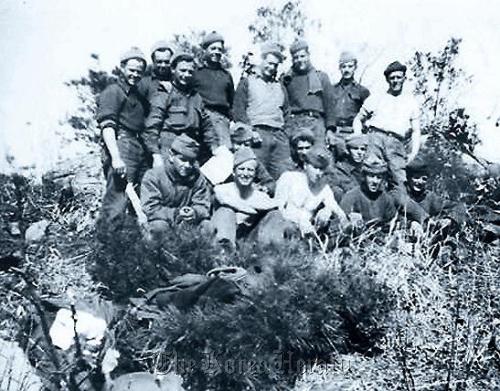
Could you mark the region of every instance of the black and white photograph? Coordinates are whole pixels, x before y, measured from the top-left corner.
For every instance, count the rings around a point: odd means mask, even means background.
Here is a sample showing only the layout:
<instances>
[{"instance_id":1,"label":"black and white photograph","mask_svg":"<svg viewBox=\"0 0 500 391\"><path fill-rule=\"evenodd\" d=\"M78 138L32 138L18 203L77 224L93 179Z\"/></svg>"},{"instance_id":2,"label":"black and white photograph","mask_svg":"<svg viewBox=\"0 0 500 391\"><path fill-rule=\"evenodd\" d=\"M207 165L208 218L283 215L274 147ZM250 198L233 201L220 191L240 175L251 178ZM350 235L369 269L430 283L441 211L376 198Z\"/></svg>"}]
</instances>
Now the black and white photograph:
<instances>
[{"instance_id":1,"label":"black and white photograph","mask_svg":"<svg viewBox=\"0 0 500 391\"><path fill-rule=\"evenodd\" d=\"M500 5L497 1L433 0L209 0L1 0L0 5L0 49L4 56L0 66L0 304L0 391L500 391Z\"/></svg>"}]
</instances>

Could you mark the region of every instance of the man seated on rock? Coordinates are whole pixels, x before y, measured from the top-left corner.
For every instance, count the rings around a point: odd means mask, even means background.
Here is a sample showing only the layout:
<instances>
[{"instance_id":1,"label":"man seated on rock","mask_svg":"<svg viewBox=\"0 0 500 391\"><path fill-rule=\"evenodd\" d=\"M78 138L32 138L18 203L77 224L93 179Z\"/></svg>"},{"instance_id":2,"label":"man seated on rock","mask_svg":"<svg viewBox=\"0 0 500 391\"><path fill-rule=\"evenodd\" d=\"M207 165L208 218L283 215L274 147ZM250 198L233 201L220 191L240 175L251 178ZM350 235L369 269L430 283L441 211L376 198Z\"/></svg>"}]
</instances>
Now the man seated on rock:
<instances>
[{"instance_id":1,"label":"man seated on rock","mask_svg":"<svg viewBox=\"0 0 500 391\"><path fill-rule=\"evenodd\" d=\"M302 128L292 136L290 141L291 153L292 160L294 163L296 169L301 170L304 168L305 156L313 147L315 143L315 135L310 129L306 128Z\"/></svg>"},{"instance_id":2,"label":"man seated on rock","mask_svg":"<svg viewBox=\"0 0 500 391\"><path fill-rule=\"evenodd\" d=\"M217 207L211 220L211 224L215 231L217 241L222 244L227 244L234 248L237 239L244 238L252 238L258 242L266 244L273 241L273 237L279 238L278 232L282 221L276 203L264 192L253 186L258 164L257 159L252 149L244 147L237 150L234 155L233 181L215 186L214 190Z\"/></svg>"},{"instance_id":3,"label":"man seated on rock","mask_svg":"<svg viewBox=\"0 0 500 391\"><path fill-rule=\"evenodd\" d=\"M148 220L150 232L153 240L157 242L161 240L167 230L183 225L189 225L200 224L203 220L208 219L211 205L210 198L210 192L207 181L204 176L200 174L196 161L199 153L199 144L184 133L174 139L171 145L164 167L158 167L148 170L144 177L141 188L141 202L143 210Z\"/></svg>"},{"instance_id":4,"label":"man seated on rock","mask_svg":"<svg viewBox=\"0 0 500 391\"><path fill-rule=\"evenodd\" d=\"M367 224L388 224L396 215L397 210L393 199L386 189L388 177L388 168L386 162L371 155L365 159L362 168L362 180L361 184L347 192L343 198L340 205L348 216L354 227L358 229Z\"/></svg>"},{"instance_id":5,"label":"man seated on rock","mask_svg":"<svg viewBox=\"0 0 500 391\"><path fill-rule=\"evenodd\" d=\"M336 163L328 175L328 181L337 199L341 200L346 193L360 184L362 176L361 174L362 164L367 151L367 135L350 135L345 140L345 149L347 153L345 159Z\"/></svg>"},{"instance_id":6,"label":"man seated on rock","mask_svg":"<svg viewBox=\"0 0 500 391\"><path fill-rule=\"evenodd\" d=\"M345 214L336 201L331 188L324 182L324 175L330 163L328 150L317 146L305 155L304 167L303 171L288 171L282 174L277 183L275 199L278 204L284 218L289 222L287 231L299 230L302 237L318 231L323 231L327 230L334 215L339 219L342 226L347 225L348 221Z\"/></svg>"},{"instance_id":7,"label":"man seated on rock","mask_svg":"<svg viewBox=\"0 0 500 391\"><path fill-rule=\"evenodd\" d=\"M233 127L233 131L231 135L231 145L232 143L231 151L235 153L242 148L252 148L253 130L251 126L237 121ZM257 159L257 164L253 186L257 189L270 195L274 195L275 187L276 183L267 170L262 162ZM232 176L229 180L233 180Z\"/></svg>"}]
</instances>

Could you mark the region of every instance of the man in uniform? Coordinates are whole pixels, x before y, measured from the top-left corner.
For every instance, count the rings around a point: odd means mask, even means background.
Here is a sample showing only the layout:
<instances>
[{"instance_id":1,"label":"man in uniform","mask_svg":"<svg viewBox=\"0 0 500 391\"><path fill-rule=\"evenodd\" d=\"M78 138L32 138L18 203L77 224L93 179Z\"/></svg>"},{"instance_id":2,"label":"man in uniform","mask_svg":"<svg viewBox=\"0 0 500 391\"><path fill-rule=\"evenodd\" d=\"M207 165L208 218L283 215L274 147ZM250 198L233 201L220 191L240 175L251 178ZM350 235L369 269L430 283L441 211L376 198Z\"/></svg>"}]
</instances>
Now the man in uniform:
<instances>
[{"instance_id":1,"label":"man in uniform","mask_svg":"<svg viewBox=\"0 0 500 391\"><path fill-rule=\"evenodd\" d=\"M258 158L265 166L272 177L276 179L291 166L289 141L284 129L284 120L287 107L287 96L286 91L282 85L276 78L279 64L284 60L279 46L267 41L262 47L261 54L262 60L257 73L241 79L235 94L233 109L235 121L250 124L254 130L254 151Z\"/></svg>"},{"instance_id":2,"label":"man in uniform","mask_svg":"<svg viewBox=\"0 0 500 391\"><path fill-rule=\"evenodd\" d=\"M291 147L291 156L294 163L296 169L301 170L304 168L305 158L307 153L312 149L315 144L316 138L314 134L310 129L306 128L302 128L293 136L292 136L290 141Z\"/></svg>"},{"instance_id":3,"label":"man in uniform","mask_svg":"<svg viewBox=\"0 0 500 391\"><path fill-rule=\"evenodd\" d=\"M235 152L234 158L233 181L215 186L214 190L216 202L218 206L211 219L211 223L216 233L216 239L220 242L227 241L230 246L234 247L237 238L255 237L256 241L262 243L279 242L282 237L279 233L282 220L275 201L266 194L253 186L257 165L257 159L251 148L243 147Z\"/></svg>"},{"instance_id":4,"label":"man in uniform","mask_svg":"<svg viewBox=\"0 0 500 391\"><path fill-rule=\"evenodd\" d=\"M345 156L345 138L353 133L353 120L359 112L364 102L370 94L369 90L355 81L354 77L357 67L357 59L351 52L342 52L339 59L339 69L341 73L341 78L339 82L332 87L330 95L329 109L332 113L331 120L328 124L327 139L328 145L333 149L336 160L342 160Z\"/></svg>"},{"instance_id":5,"label":"man in uniform","mask_svg":"<svg viewBox=\"0 0 500 391\"><path fill-rule=\"evenodd\" d=\"M343 198L340 204L342 208L348 216L353 226L359 228L368 223L385 224L389 223L396 215L397 210L392 197L386 190L385 184L388 172L387 164L383 161L372 155L364 161L362 168L362 180L361 184L347 192Z\"/></svg>"},{"instance_id":6,"label":"man in uniform","mask_svg":"<svg viewBox=\"0 0 500 391\"><path fill-rule=\"evenodd\" d=\"M200 143L201 151L197 159L204 161L214 152L218 145L217 139L211 119L205 110L201 96L193 88L192 81L195 68L194 58L191 54L181 53L174 55L171 62L172 72L172 91L168 94L156 94L152 100L150 113L146 120L146 143L149 149L153 150L157 153L161 152L162 156L167 156L172 142L177 135L185 134Z\"/></svg>"},{"instance_id":7,"label":"man in uniform","mask_svg":"<svg viewBox=\"0 0 500 391\"><path fill-rule=\"evenodd\" d=\"M147 168L147 158L149 153L153 154L154 164L158 165L161 160L156 149L145 149L144 140L144 118L147 111L147 101L140 93L137 86L142 76L146 66L146 60L142 52L137 48L133 47L122 55L120 65L121 74L117 82L108 86L100 95L98 99L96 118L102 133L105 149L104 171L107 181L106 189L102 204L100 223L116 223L126 210L128 202L125 189L128 182L137 186Z\"/></svg>"},{"instance_id":8,"label":"man in uniform","mask_svg":"<svg viewBox=\"0 0 500 391\"><path fill-rule=\"evenodd\" d=\"M290 47L290 51L292 58L292 68L283 76L282 80L288 94L289 102L289 116L287 119L286 127L288 136L292 138L300 128L307 127L314 131L316 145L325 145L325 136L326 124L331 121L332 113L332 106L330 100L329 94L331 90L331 84L329 78L326 73L315 69L311 63L309 49L307 42L301 39L297 39Z\"/></svg>"},{"instance_id":9,"label":"man in uniform","mask_svg":"<svg viewBox=\"0 0 500 391\"><path fill-rule=\"evenodd\" d=\"M138 87L147 98L150 102L152 98L156 93L161 92L170 93L171 89L171 71L170 62L174 52L173 46L167 42L162 40L155 43L151 50L152 68L151 75L143 77L138 86Z\"/></svg>"},{"instance_id":10,"label":"man in uniform","mask_svg":"<svg viewBox=\"0 0 500 391\"><path fill-rule=\"evenodd\" d=\"M403 88L406 77L406 66L396 61L388 65L384 74L389 87L387 91L381 94L371 95L365 102L360 112L356 117L354 123L354 132L361 133L364 121L368 126L371 134L370 146L374 153L378 153L387 161L391 175L391 186L399 186L402 190L406 181L405 165L414 159L419 150L421 141L419 105L409 90ZM406 143L411 143L411 150L407 155L406 148Z\"/></svg>"},{"instance_id":11,"label":"man in uniform","mask_svg":"<svg viewBox=\"0 0 500 391\"><path fill-rule=\"evenodd\" d=\"M345 193L359 185L362 177L361 173L362 169L362 165L367 151L367 136L351 134L345 141L346 151L347 153L346 158L339 162L337 162L328 175L328 181L334 192L335 196L338 200L342 199Z\"/></svg>"},{"instance_id":12,"label":"man in uniform","mask_svg":"<svg viewBox=\"0 0 500 391\"><path fill-rule=\"evenodd\" d=\"M205 52L203 66L194 72L194 88L201 96L204 102L206 111L209 115L214 125L220 145L224 145L229 148L231 144L230 141L230 114L232 109L234 94L234 84L231 74L222 66L222 58L224 50L224 40L221 35L214 31L204 37L201 45Z\"/></svg>"},{"instance_id":13,"label":"man in uniform","mask_svg":"<svg viewBox=\"0 0 500 391\"><path fill-rule=\"evenodd\" d=\"M151 169L147 171L142 182L141 191L141 202L143 210L148 220L149 231L154 242L159 243L168 230L180 225L197 225L209 218L211 202L211 196L207 180L200 174L197 164L197 159L199 151L199 144L185 134L176 136L170 146L170 150L164 166Z\"/></svg>"}]
</instances>

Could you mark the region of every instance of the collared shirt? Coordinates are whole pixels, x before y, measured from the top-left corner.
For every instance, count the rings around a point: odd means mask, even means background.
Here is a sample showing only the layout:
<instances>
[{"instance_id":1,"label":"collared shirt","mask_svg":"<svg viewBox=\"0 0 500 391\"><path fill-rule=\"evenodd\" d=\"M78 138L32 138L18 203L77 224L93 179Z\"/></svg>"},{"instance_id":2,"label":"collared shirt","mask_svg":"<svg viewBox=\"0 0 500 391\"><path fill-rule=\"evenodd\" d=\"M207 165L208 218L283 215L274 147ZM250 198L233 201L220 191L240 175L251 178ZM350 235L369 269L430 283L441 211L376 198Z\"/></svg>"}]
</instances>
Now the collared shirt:
<instances>
[{"instance_id":1,"label":"collared shirt","mask_svg":"<svg viewBox=\"0 0 500 391\"><path fill-rule=\"evenodd\" d=\"M207 181L198 171L186 178L179 176L170 162L166 161L165 167L158 167L150 169L146 172L142 181L141 190L141 203L143 210L149 221L162 220L174 224L180 207L191 207L195 212L195 221L198 222L209 217L209 213L211 204L211 196Z\"/></svg>"},{"instance_id":2,"label":"collared shirt","mask_svg":"<svg viewBox=\"0 0 500 391\"><path fill-rule=\"evenodd\" d=\"M140 92L136 86L129 86L121 77L117 82L108 86L102 91L97 100L97 104L96 119L101 129L108 127L113 127L117 132L121 129L135 133L141 133L144 128L144 119L148 109L148 104L146 99Z\"/></svg>"},{"instance_id":3,"label":"collared shirt","mask_svg":"<svg viewBox=\"0 0 500 391\"><path fill-rule=\"evenodd\" d=\"M331 94L331 108L333 120L327 125L336 126L352 126L352 123L355 117L359 112L363 104L370 94L369 90L353 80L349 80L347 81L342 79L332 87Z\"/></svg>"},{"instance_id":4,"label":"collared shirt","mask_svg":"<svg viewBox=\"0 0 500 391\"><path fill-rule=\"evenodd\" d=\"M219 112L228 117L233 104L234 94L234 84L231 74L226 70L222 68L214 68L206 65L195 71L193 81L193 87L201 96L207 108Z\"/></svg>"},{"instance_id":5,"label":"collared shirt","mask_svg":"<svg viewBox=\"0 0 500 391\"><path fill-rule=\"evenodd\" d=\"M395 96L387 92L372 95L367 99L363 105L363 109L368 116L368 120L366 124L388 132L392 132L401 137L406 138L412 126L412 121L419 120L419 106L413 95L404 89L400 95Z\"/></svg>"}]
</instances>

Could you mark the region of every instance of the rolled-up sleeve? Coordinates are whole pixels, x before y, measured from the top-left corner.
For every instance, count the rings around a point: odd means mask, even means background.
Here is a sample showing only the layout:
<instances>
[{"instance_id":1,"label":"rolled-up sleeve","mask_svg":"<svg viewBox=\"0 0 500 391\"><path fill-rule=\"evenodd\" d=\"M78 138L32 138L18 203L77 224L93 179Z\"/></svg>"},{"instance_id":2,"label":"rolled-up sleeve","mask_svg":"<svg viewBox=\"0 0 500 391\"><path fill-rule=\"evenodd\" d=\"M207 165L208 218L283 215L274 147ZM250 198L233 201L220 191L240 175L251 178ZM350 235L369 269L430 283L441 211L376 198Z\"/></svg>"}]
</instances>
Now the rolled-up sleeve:
<instances>
[{"instance_id":1,"label":"rolled-up sleeve","mask_svg":"<svg viewBox=\"0 0 500 391\"><path fill-rule=\"evenodd\" d=\"M118 119L123 102L126 97L120 90L116 83L107 87L98 97L97 102L96 119L101 130L105 128L110 127L117 130L118 126Z\"/></svg>"}]
</instances>

